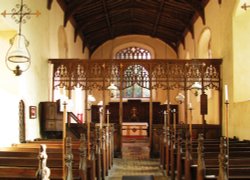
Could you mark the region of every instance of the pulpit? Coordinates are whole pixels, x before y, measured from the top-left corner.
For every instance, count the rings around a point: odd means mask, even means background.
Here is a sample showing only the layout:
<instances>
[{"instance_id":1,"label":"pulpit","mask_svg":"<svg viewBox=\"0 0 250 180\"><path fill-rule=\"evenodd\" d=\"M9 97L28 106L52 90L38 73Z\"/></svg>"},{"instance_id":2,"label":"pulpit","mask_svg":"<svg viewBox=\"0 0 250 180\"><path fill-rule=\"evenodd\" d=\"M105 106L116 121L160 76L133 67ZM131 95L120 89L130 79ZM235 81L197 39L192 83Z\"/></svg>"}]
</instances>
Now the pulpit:
<instances>
[{"instance_id":1,"label":"pulpit","mask_svg":"<svg viewBox=\"0 0 250 180\"><path fill-rule=\"evenodd\" d=\"M148 136L148 123L144 122L123 122L122 125L122 136Z\"/></svg>"}]
</instances>

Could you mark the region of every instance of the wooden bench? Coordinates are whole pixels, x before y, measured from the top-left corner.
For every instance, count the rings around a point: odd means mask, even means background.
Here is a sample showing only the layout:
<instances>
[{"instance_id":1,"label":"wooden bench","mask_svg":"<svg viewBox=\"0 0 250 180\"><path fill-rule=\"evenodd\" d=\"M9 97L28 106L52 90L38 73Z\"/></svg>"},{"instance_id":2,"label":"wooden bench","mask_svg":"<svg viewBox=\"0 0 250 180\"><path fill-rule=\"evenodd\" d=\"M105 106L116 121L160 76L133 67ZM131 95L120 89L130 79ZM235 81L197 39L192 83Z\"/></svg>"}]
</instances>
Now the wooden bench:
<instances>
[{"instance_id":1,"label":"wooden bench","mask_svg":"<svg viewBox=\"0 0 250 180\"><path fill-rule=\"evenodd\" d=\"M192 149L191 144L187 145L181 139L173 140L173 138L168 138L169 144L170 144L168 148L170 152L166 152L166 158L169 158L164 162L170 162L166 166L166 170L168 170L167 174L170 175L170 179L181 179L183 175L187 179L192 180L196 178L196 173L192 170L193 166L197 168L197 161L198 155L197 150L198 144L196 140L192 142ZM232 172L236 171L233 169L239 167L239 163L242 158L246 157L250 157L250 143L245 141L230 140L229 152L230 162L234 163L231 165ZM218 168L219 165L218 160L218 155L220 150L219 145L219 140L205 140L204 143L205 152L204 157L207 163L210 163L206 160L211 160L210 162L217 163L216 167ZM245 167L250 167L248 160L243 160L242 164L243 163ZM205 168L210 168L209 165ZM239 159L238 161L232 159ZM217 178L217 173L216 176Z\"/></svg>"},{"instance_id":2,"label":"wooden bench","mask_svg":"<svg viewBox=\"0 0 250 180\"><path fill-rule=\"evenodd\" d=\"M40 163L38 158L39 150L38 146L36 145L35 147L31 148L32 147L26 148L11 147L7 148L0 148L0 179L36 179L36 171L37 173L39 166L40 168ZM62 179L63 173L62 149L58 149L54 147L49 149L51 149L51 151L47 154L52 157L47 161L47 163L50 169L51 174L50 179ZM73 173L74 179L81 179L80 175L79 166L79 157L72 163ZM78 154L79 155L79 151Z\"/></svg>"},{"instance_id":3,"label":"wooden bench","mask_svg":"<svg viewBox=\"0 0 250 180\"><path fill-rule=\"evenodd\" d=\"M61 177L53 173L62 172L58 169L62 169L63 163L62 159L63 157L63 144L62 140L39 140L20 144L15 144L11 147L5 148L0 148L0 170L3 174L0 174L0 178L7 178L9 171L8 169L12 168L15 173L11 174L9 178L14 179L18 176L19 172L23 169L23 171L28 172L28 171L32 172L28 177L27 173L26 179L34 179L35 175L33 172L37 171L38 165L38 156L40 144L42 143L47 145L47 151L48 159L47 163L49 168L51 168L51 177L60 179ZM104 127L102 131L102 137L97 137L99 130L95 128L91 130L91 140L92 144L90 148L90 155L85 155L90 158L87 162L87 170L88 174L86 179L91 180L98 179L104 179L108 175L108 171L111 167L113 162L113 153L112 136L112 132L110 128ZM74 158L72 167L77 179L79 176L79 171L80 157L81 153L79 153L80 143L76 140L71 141L71 147ZM100 150L94 148L96 147L100 148Z\"/></svg>"},{"instance_id":4,"label":"wooden bench","mask_svg":"<svg viewBox=\"0 0 250 180\"><path fill-rule=\"evenodd\" d=\"M246 179L246 178L250 179L250 159L245 158L250 156L250 151L231 151L231 149L227 147L226 140L222 136L221 141L220 147L220 151L217 155L211 155L216 152L205 152L205 155L204 152L203 140L201 137L200 144L198 150L197 164L196 168L194 165L193 166L196 170L196 172L194 171L191 179L195 179L194 177L199 180L202 180L208 178L214 178L223 179L227 178L234 179L240 178L238 179ZM229 158L228 160L227 152L229 149ZM229 162L229 166L227 166L227 162ZM193 164L194 164L195 161L193 161ZM206 157L210 157L209 159ZM209 156L206 155L209 154ZM217 162L216 160L217 157Z\"/></svg>"},{"instance_id":5,"label":"wooden bench","mask_svg":"<svg viewBox=\"0 0 250 180\"><path fill-rule=\"evenodd\" d=\"M0 166L0 179L4 178L9 179L14 179L12 178L21 179L36 179L36 173L38 168L36 167L24 167L4 166ZM51 174L50 178L51 180L56 179L63 179L62 177L63 171L62 173L62 168L51 168ZM79 170L77 169L73 169L73 175L74 179L80 179L79 174Z\"/></svg>"}]
</instances>

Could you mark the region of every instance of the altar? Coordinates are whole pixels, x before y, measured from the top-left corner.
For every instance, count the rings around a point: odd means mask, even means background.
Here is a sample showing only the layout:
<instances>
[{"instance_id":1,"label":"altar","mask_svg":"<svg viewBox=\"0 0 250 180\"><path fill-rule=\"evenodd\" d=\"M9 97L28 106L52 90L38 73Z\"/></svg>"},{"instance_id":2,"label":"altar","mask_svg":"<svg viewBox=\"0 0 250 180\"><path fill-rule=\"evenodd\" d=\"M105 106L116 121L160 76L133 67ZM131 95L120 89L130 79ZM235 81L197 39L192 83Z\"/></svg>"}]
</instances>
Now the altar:
<instances>
[{"instance_id":1,"label":"altar","mask_svg":"<svg viewBox=\"0 0 250 180\"><path fill-rule=\"evenodd\" d=\"M144 122L125 122L123 123L122 124L122 136L147 136L148 134L148 123Z\"/></svg>"}]
</instances>

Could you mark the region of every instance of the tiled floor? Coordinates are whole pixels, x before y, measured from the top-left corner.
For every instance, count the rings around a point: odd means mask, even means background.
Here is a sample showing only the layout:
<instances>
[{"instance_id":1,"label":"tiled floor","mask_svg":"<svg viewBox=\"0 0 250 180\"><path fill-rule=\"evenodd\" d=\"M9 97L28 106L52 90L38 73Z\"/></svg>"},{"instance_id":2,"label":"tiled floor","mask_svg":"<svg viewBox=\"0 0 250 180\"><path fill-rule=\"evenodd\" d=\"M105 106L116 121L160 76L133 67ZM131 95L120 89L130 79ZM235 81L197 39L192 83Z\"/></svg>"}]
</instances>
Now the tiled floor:
<instances>
[{"instance_id":1,"label":"tiled floor","mask_svg":"<svg viewBox=\"0 0 250 180\"><path fill-rule=\"evenodd\" d=\"M109 176L104 180L121 180L123 175L138 176L142 175L140 176L153 175L155 179L156 180L167 180L167 178L164 174L160 167L158 159L146 160L134 160L118 159L114 159L114 164L112 168L109 172Z\"/></svg>"}]
</instances>

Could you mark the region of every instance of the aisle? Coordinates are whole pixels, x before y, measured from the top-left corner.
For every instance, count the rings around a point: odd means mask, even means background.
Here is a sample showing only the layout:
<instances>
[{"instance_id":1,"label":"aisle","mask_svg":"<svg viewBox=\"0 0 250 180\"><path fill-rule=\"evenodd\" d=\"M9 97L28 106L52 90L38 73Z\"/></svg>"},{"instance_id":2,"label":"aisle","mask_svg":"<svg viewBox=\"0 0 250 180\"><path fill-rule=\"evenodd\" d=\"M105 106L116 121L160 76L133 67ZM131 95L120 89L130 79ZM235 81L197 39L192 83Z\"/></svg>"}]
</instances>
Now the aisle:
<instances>
[{"instance_id":1,"label":"aisle","mask_svg":"<svg viewBox=\"0 0 250 180\"><path fill-rule=\"evenodd\" d=\"M140 176L152 175L154 176L154 180L167 180L167 177L164 176L164 174L159 165L159 159L147 160L136 160L118 159L114 159L114 164L112 168L109 172L109 176L104 179L107 180L121 180L123 175L128 176Z\"/></svg>"}]
</instances>

